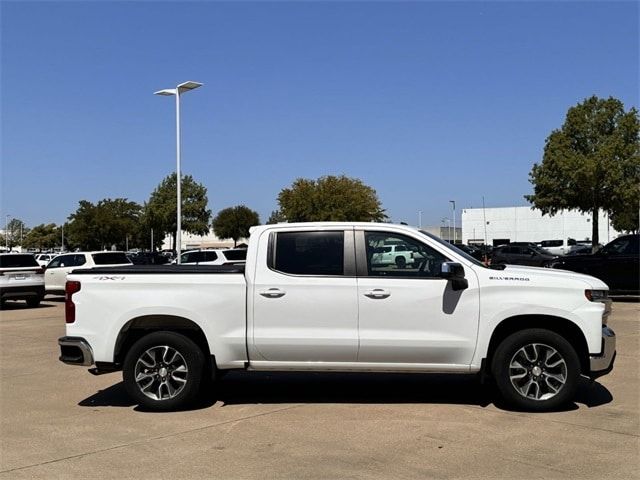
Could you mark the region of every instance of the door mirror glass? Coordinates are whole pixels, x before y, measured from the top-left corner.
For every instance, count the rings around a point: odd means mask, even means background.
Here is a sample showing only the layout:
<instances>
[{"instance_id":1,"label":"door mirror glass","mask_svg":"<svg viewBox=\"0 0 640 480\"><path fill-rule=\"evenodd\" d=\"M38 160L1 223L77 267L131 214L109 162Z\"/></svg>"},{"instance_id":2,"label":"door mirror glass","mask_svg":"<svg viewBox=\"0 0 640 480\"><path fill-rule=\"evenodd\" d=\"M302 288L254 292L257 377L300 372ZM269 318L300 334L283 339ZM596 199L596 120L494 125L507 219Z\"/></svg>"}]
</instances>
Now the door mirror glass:
<instances>
[{"instance_id":1,"label":"door mirror glass","mask_svg":"<svg viewBox=\"0 0 640 480\"><path fill-rule=\"evenodd\" d=\"M441 277L447 279L451 281L453 290L462 290L468 288L468 282L465 277L465 273L464 268L460 263L454 262L443 262L441 265Z\"/></svg>"}]
</instances>

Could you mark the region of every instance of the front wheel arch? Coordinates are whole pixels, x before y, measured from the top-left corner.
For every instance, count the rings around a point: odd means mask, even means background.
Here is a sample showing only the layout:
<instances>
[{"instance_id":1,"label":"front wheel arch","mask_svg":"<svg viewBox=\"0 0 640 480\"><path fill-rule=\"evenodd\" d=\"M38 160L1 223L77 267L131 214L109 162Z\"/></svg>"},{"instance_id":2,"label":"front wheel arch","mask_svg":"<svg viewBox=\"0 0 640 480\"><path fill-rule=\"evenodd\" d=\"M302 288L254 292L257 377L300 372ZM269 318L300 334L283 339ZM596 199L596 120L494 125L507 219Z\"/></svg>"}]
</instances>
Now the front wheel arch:
<instances>
[{"instance_id":1,"label":"front wheel arch","mask_svg":"<svg viewBox=\"0 0 640 480\"><path fill-rule=\"evenodd\" d=\"M568 341L575 348L580 364L581 370L583 374L590 371L588 345L585 337L582 331L578 325L567 319L560 317L549 315L519 315L504 319L497 325L492 334L487 351L487 355L483 362L483 375L491 375L491 366L496 349L505 338L521 330L537 328L549 330L560 335Z\"/></svg>"}]
</instances>

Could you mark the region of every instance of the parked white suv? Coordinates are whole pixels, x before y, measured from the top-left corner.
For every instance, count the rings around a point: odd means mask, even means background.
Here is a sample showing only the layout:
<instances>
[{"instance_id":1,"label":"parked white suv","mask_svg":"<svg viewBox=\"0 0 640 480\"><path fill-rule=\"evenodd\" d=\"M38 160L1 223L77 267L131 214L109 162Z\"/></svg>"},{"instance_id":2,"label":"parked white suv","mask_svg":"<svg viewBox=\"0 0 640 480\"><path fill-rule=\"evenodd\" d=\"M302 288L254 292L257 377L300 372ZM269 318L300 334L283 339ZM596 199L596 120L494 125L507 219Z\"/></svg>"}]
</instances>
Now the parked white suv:
<instances>
[{"instance_id":1,"label":"parked white suv","mask_svg":"<svg viewBox=\"0 0 640 480\"><path fill-rule=\"evenodd\" d=\"M219 265L233 263L244 263L246 260L247 249L210 249L206 250L193 250L182 253L181 258L181 263L184 264L209 265Z\"/></svg>"},{"instance_id":2,"label":"parked white suv","mask_svg":"<svg viewBox=\"0 0 640 480\"><path fill-rule=\"evenodd\" d=\"M396 244L385 244L381 246L374 247L372 258L372 264L380 266L389 266L394 265L398 268L403 269L408 265L412 265L414 261L413 251L405 244L400 243Z\"/></svg>"},{"instance_id":3,"label":"parked white suv","mask_svg":"<svg viewBox=\"0 0 640 480\"><path fill-rule=\"evenodd\" d=\"M59 255L59 253L42 253L35 256L36 260L40 266L45 267L47 266L49 262Z\"/></svg>"},{"instance_id":4,"label":"parked white suv","mask_svg":"<svg viewBox=\"0 0 640 480\"><path fill-rule=\"evenodd\" d=\"M131 265L132 263L126 256L124 252L116 251L97 251L93 252L77 252L61 254L57 256L47 264L44 277L45 279L45 294L64 294L66 278L68 273L77 268L90 268L98 266L120 266Z\"/></svg>"},{"instance_id":5,"label":"parked white suv","mask_svg":"<svg viewBox=\"0 0 640 480\"><path fill-rule=\"evenodd\" d=\"M6 300L25 300L30 307L37 307L44 296L44 283L42 267L39 266L33 254L17 254L0 254L0 297L1 305L4 307Z\"/></svg>"},{"instance_id":6,"label":"parked white suv","mask_svg":"<svg viewBox=\"0 0 640 480\"><path fill-rule=\"evenodd\" d=\"M546 250L550 253L554 255L565 255L569 254L573 250L579 248L575 239L567 238L563 240L544 240L539 243L541 247Z\"/></svg>"}]
</instances>

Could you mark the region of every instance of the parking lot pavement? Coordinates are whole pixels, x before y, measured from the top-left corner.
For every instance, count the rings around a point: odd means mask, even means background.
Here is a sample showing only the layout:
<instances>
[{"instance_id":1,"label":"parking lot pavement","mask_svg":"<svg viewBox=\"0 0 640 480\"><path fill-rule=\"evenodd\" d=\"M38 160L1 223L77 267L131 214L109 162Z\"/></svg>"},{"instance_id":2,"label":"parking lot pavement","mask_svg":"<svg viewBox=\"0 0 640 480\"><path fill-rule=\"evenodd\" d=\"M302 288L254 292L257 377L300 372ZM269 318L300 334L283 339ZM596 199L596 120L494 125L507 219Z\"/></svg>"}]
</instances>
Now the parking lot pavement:
<instances>
[{"instance_id":1,"label":"parking lot pavement","mask_svg":"<svg viewBox=\"0 0 640 480\"><path fill-rule=\"evenodd\" d=\"M119 372L95 377L82 368L62 365L58 360L57 338L64 334L63 306L59 298L32 310L17 304L0 314L0 479L31 478L220 478L224 479L425 478L586 478L631 479L640 477L640 377L639 373L640 303L615 302L611 323L618 336L618 355L614 371L592 385L582 383L575 406L560 412L540 414L507 411L493 404L491 389L480 387L472 376L341 374L228 374L219 388L193 410L170 413L151 413L138 410L125 395Z\"/></svg>"}]
</instances>

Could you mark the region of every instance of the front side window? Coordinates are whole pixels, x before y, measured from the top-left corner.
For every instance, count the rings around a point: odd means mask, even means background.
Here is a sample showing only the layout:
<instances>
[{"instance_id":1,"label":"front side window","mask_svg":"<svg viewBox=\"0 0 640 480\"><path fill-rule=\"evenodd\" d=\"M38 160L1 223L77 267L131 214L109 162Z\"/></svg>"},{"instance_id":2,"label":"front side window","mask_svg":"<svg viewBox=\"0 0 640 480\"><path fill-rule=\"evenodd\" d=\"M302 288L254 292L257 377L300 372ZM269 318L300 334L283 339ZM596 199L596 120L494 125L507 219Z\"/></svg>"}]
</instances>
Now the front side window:
<instances>
[{"instance_id":1,"label":"front side window","mask_svg":"<svg viewBox=\"0 0 640 480\"><path fill-rule=\"evenodd\" d=\"M277 232L275 239L275 248L273 262L274 269L283 273L299 275L311 275L334 276L344 274L344 231L315 231L313 232Z\"/></svg>"},{"instance_id":2,"label":"front side window","mask_svg":"<svg viewBox=\"0 0 640 480\"><path fill-rule=\"evenodd\" d=\"M394 233L378 232L365 232L365 243L367 258L367 266L368 276L391 277L413 277L432 278L440 276L442 263L448 261L445 256L427 245L415 239ZM396 248L390 248L389 245L396 245Z\"/></svg>"},{"instance_id":3,"label":"front side window","mask_svg":"<svg viewBox=\"0 0 640 480\"><path fill-rule=\"evenodd\" d=\"M610 254L639 254L639 241L637 236L628 236L617 239L613 241L605 247L604 247L603 251Z\"/></svg>"},{"instance_id":4,"label":"front side window","mask_svg":"<svg viewBox=\"0 0 640 480\"><path fill-rule=\"evenodd\" d=\"M62 255L57 257L49 263L48 268L66 267L73 266L73 259L74 255Z\"/></svg>"}]
</instances>

